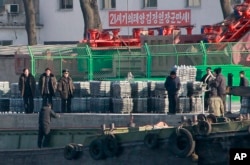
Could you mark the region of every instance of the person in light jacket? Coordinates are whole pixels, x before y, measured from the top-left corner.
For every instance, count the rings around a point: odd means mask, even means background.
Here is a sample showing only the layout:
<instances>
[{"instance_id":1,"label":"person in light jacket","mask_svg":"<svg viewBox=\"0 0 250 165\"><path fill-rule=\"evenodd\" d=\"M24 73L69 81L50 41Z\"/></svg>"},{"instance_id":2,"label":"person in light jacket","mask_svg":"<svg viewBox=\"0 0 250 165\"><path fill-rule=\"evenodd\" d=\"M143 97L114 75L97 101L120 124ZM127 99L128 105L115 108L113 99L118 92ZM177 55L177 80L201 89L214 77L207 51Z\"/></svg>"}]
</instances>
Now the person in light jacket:
<instances>
[{"instance_id":1,"label":"person in light jacket","mask_svg":"<svg viewBox=\"0 0 250 165\"><path fill-rule=\"evenodd\" d=\"M211 67L207 67L206 70L206 74L202 77L200 81L207 85L206 87L206 91L204 93L204 110L207 111L208 111L209 103L210 93L209 89L209 85L211 81L213 78L213 76L211 72Z\"/></svg>"},{"instance_id":2,"label":"person in light jacket","mask_svg":"<svg viewBox=\"0 0 250 165\"><path fill-rule=\"evenodd\" d=\"M217 89L214 85L214 87L212 86L211 88L209 102L209 113L214 114L214 116L219 117L224 116L224 107L222 99L218 96L217 95Z\"/></svg>"}]
</instances>

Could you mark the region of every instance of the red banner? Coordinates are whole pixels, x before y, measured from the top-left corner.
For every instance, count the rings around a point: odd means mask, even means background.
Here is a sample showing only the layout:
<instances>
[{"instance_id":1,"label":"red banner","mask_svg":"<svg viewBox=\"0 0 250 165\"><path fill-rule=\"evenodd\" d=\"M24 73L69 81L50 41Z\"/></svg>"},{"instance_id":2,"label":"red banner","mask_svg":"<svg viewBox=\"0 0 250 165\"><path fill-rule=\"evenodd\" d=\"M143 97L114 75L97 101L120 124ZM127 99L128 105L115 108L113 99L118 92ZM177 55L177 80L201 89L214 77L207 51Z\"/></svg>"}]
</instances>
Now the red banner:
<instances>
[{"instance_id":1,"label":"red banner","mask_svg":"<svg viewBox=\"0 0 250 165\"><path fill-rule=\"evenodd\" d=\"M189 10L147 10L143 11L110 11L109 14L109 26L154 26L173 25L190 25L191 23L191 11Z\"/></svg>"}]
</instances>

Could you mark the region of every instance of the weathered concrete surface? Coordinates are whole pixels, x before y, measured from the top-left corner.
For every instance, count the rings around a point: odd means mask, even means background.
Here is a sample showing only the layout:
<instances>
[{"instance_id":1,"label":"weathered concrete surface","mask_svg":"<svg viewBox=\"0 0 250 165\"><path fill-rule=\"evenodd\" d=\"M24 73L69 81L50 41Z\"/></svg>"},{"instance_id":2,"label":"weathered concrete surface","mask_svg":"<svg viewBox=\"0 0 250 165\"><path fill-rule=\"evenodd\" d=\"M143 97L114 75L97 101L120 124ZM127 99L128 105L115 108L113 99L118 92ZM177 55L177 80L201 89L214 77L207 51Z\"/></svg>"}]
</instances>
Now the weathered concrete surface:
<instances>
[{"instance_id":1,"label":"weathered concrete surface","mask_svg":"<svg viewBox=\"0 0 250 165\"><path fill-rule=\"evenodd\" d=\"M9 81L11 83L18 82L19 75L16 75L15 68L15 63L14 56L1 56L0 59L1 59L0 62L0 81Z\"/></svg>"}]
</instances>

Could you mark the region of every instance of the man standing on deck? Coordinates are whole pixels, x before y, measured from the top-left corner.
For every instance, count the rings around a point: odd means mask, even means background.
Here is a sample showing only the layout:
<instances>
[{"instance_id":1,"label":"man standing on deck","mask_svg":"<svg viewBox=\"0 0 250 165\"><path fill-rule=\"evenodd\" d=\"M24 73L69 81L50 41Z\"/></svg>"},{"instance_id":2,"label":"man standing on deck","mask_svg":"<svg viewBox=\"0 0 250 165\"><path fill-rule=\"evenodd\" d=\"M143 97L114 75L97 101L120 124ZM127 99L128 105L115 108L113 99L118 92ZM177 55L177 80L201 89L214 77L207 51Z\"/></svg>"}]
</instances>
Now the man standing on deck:
<instances>
[{"instance_id":1,"label":"man standing on deck","mask_svg":"<svg viewBox=\"0 0 250 165\"><path fill-rule=\"evenodd\" d=\"M179 77L176 76L176 72L175 71L171 71L169 76L167 76L167 77L164 84L165 88L166 89L168 93L169 109L169 114L176 114L177 104L178 95L178 91L180 90L181 85Z\"/></svg>"},{"instance_id":2,"label":"man standing on deck","mask_svg":"<svg viewBox=\"0 0 250 165\"><path fill-rule=\"evenodd\" d=\"M28 68L24 68L23 71L23 72L19 78L18 86L22 97L23 97L24 106L25 110L25 113L33 113L34 109L34 99L36 86L36 82L34 76L30 73Z\"/></svg>"},{"instance_id":3,"label":"man standing on deck","mask_svg":"<svg viewBox=\"0 0 250 165\"><path fill-rule=\"evenodd\" d=\"M72 78L69 75L69 71L68 69L64 69L63 71L63 75L58 82L57 90L59 91L61 98L61 112L64 113L66 112L69 113L71 112L71 100L73 96L73 93L75 89Z\"/></svg>"},{"instance_id":4,"label":"man standing on deck","mask_svg":"<svg viewBox=\"0 0 250 165\"><path fill-rule=\"evenodd\" d=\"M42 98L42 105L44 106L48 104L48 103L51 104L53 110L53 108L52 97L55 96L56 89L57 85L57 81L55 75L51 73L51 69L50 68L46 68L45 71L46 72L42 74L39 79L39 87Z\"/></svg>"},{"instance_id":5,"label":"man standing on deck","mask_svg":"<svg viewBox=\"0 0 250 165\"><path fill-rule=\"evenodd\" d=\"M246 87L250 84L249 83L246 77L245 76L245 72L244 71L240 71L239 75L240 73L240 81L239 86L242 87ZM242 102L242 97L240 97L240 102Z\"/></svg>"},{"instance_id":6,"label":"man standing on deck","mask_svg":"<svg viewBox=\"0 0 250 165\"><path fill-rule=\"evenodd\" d=\"M39 113L39 124L38 141L38 146L39 148L44 147L48 147L49 143L50 133L50 129L51 117L55 118L59 118L60 116L60 115L55 113L51 108L51 106L52 105L48 104L44 106L43 107Z\"/></svg>"},{"instance_id":7,"label":"man standing on deck","mask_svg":"<svg viewBox=\"0 0 250 165\"><path fill-rule=\"evenodd\" d=\"M221 68L217 68L213 71L215 72L215 77L216 77L214 81L215 84L214 84L217 89L217 94L222 100L224 108L224 115L226 111L226 82L225 78L222 74L222 72L221 74L222 70Z\"/></svg>"},{"instance_id":8,"label":"man standing on deck","mask_svg":"<svg viewBox=\"0 0 250 165\"><path fill-rule=\"evenodd\" d=\"M208 111L209 103L210 94L209 87L211 81L214 77L211 72L211 67L207 67L206 70L206 74L201 78L201 82L204 82L202 83L208 85L206 86L206 90L204 94L204 110L207 111Z\"/></svg>"}]
</instances>

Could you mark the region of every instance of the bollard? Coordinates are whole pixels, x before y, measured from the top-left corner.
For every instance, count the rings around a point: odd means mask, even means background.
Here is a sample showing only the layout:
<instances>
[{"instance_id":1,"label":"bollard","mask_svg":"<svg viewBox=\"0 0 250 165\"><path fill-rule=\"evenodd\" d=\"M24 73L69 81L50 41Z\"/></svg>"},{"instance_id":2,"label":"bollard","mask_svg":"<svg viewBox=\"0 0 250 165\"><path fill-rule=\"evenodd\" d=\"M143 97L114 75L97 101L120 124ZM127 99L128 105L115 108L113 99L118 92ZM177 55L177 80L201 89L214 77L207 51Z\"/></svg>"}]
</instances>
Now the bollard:
<instances>
[{"instance_id":1,"label":"bollard","mask_svg":"<svg viewBox=\"0 0 250 165\"><path fill-rule=\"evenodd\" d=\"M193 123L197 123L197 115L193 115L192 117L193 121Z\"/></svg>"},{"instance_id":2,"label":"bollard","mask_svg":"<svg viewBox=\"0 0 250 165\"><path fill-rule=\"evenodd\" d=\"M116 124L112 123L110 125L110 130L114 130L115 129L115 125Z\"/></svg>"},{"instance_id":3,"label":"bollard","mask_svg":"<svg viewBox=\"0 0 250 165\"><path fill-rule=\"evenodd\" d=\"M131 112L130 114L130 118L129 127L135 127L135 123L133 122L134 118Z\"/></svg>"},{"instance_id":4,"label":"bollard","mask_svg":"<svg viewBox=\"0 0 250 165\"><path fill-rule=\"evenodd\" d=\"M186 116L182 116L181 119L182 122L188 121L187 120Z\"/></svg>"},{"instance_id":5,"label":"bollard","mask_svg":"<svg viewBox=\"0 0 250 165\"><path fill-rule=\"evenodd\" d=\"M101 127L102 133L104 134L106 129L106 125L104 124L102 124Z\"/></svg>"},{"instance_id":6,"label":"bollard","mask_svg":"<svg viewBox=\"0 0 250 165\"><path fill-rule=\"evenodd\" d=\"M239 117L240 121L244 120L243 119L243 115L241 113Z\"/></svg>"}]
</instances>

